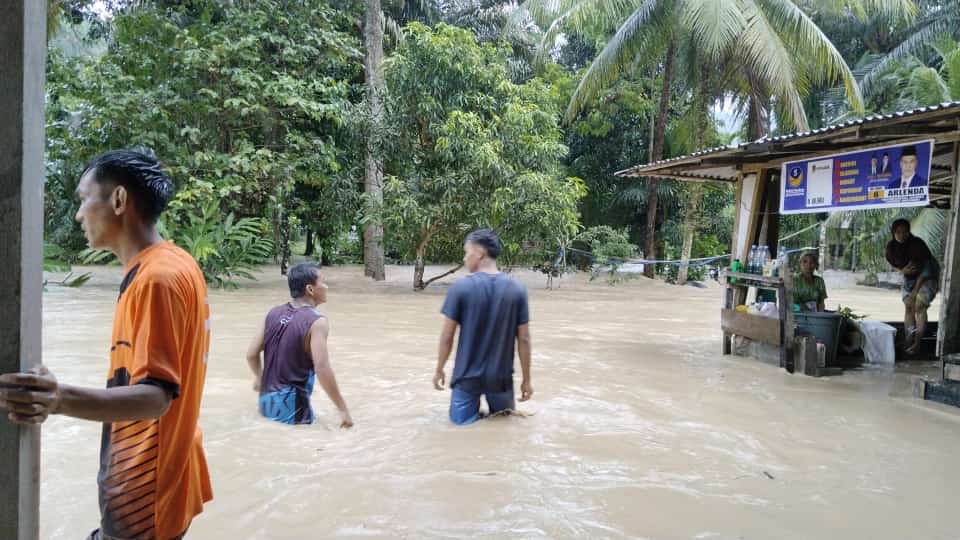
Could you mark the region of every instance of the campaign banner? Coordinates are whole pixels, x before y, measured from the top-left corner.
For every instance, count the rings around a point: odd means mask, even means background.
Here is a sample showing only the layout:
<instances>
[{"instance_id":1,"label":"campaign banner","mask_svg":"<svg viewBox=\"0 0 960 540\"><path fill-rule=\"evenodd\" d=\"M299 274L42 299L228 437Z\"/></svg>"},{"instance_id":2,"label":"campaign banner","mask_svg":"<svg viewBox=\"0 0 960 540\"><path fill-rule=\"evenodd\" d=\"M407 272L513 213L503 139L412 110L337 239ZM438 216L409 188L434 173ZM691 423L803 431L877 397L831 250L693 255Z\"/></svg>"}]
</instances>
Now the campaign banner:
<instances>
[{"instance_id":1,"label":"campaign banner","mask_svg":"<svg viewBox=\"0 0 960 540\"><path fill-rule=\"evenodd\" d=\"M835 210L924 206L930 202L928 192L934 140L887 146L785 163L782 172L780 210L783 214L825 212Z\"/></svg>"}]
</instances>

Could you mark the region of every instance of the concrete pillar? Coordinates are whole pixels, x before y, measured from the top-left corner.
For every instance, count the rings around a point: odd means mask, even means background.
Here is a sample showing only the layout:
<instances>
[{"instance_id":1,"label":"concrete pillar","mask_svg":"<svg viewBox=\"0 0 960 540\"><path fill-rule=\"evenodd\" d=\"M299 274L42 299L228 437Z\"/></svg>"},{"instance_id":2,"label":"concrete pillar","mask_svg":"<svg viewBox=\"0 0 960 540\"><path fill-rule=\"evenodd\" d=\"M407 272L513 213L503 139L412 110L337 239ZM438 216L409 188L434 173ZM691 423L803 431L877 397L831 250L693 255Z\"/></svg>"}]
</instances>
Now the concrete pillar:
<instances>
[{"instance_id":1,"label":"concrete pillar","mask_svg":"<svg viewBox=\"0 0 960 540\"><path fill-rule=\"evenodd\" d=\"M5 321L0 327L0 372L20 371L40 363L43 225L44 139L44 91L46 44L46 0L1 0L0 5L0 145L0 260L5 265L0 274L0 309ZM0 538L14 540L35 540L39 537L38 504L40 427L19 427L7 421L5 414L0 417Z\"/></svg>"}]
</instances>

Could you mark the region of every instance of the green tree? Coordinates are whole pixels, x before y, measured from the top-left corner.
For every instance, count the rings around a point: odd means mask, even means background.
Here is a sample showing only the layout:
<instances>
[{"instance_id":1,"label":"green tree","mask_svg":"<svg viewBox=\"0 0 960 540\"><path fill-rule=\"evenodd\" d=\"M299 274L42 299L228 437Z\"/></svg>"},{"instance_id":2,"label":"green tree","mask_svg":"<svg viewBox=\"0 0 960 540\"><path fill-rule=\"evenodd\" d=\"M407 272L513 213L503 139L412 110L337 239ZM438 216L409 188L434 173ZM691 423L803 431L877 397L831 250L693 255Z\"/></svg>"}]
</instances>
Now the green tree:
<instances>
[{"instance_id":1,"label":"green tree","mask_svg":"<svg viewBox=\"0 0 960 540\"><path fill-rule=\"evenodd\" d=\"M897 107L902 110L960 100L960 44L949 38L944 37L929 46L937 53L932 65L926 65L915 57L906 57L891 70L893 75L901 82Z\"/></svg>"},{"instance_id":2,"label":"green tree","mask_svg":"<svg viewBox=\"0 0 960 540\"><path fill-rule=\"evenodd\" d=\"M68 221L75 210L71 195L84 162L95 153L118 147L142 146L154 149L171 171L179 189L166 218L168 230L189 226L191 216L200 216L208 201L214 201L222 215L268 218L282 264L286 263L292 216L311 223L316 215L291 216L291 209L309 210L316 207L290 202L300 185L309 186L321 197L337 197L342 191L338 177L344 173L343 150L337 143L344 130L344 115L355 98L354 83L360 81L359 40L352 33L355 19L349 12L337 12L321 2L274 0L228 4L211 0L193 0L188 3L148 3L116 13L111 24L110 44L106 54L86 64L53 53L50 60L48 94L48 183L48 231L58 243L76 247L76 226ZM340 211L351 212L352 200L347 200Z\"/></svg>"},{"instance_id":3,"label":"green tree","mask_svg":"<svg viewBox=\"0 0 960 540\"><path fill-rule=\"evenodd\" d=\"M543 83L535 80L519 86L507 77L508 46L501 44L480 44L471 32L439 23L435 30L414 22L405 28L403 41L386 63L386 77L390 95L386 110L393 143L387 168L384 215L389 235L401 251L412 254L415 260L414 288L421 289L431 283L422 279L429 246L435 239L444 247L440 260L457 260L457 246L468 229L488 225L501 231L507 258L518 256L524 241L548 241L571 236L578 226L577 203L584 191L580 180L563 177L561 161L568 149L562 144L557 111Z\"/></svg>"},{"instance_id":4,"label":"green tree","mask_svg":"<svg viewBox=\"0 0 960 540\"><path fill-rule=\"evenodd\" d=\"M862 81L865 92L870 93L874 91L874 86L882 75L887 72L893 63L924 51L934 44L944 36L960 38L960 0L918 0L919 12L912 25L903 33L906 37L900 44L871 64Z\"/></svg>"},{"instance_id":5,"label":"green tree","mask_svg":"<svg viewBox=\"0 0 960 540\"><path fill-rule=\"evenodd\" d=\"M616 31L585 72L567 108L566 119L571 120L604 89L626 72L652 65L661 78L660 105L654 122L651 161L662 159L678 53L684 45L698 49L699 63L724 66L725 88L731 88L744 99L748 113L748 132L752 139L765 135L769 125L770 98L775 98L782 115L778 124L806 129L807 121L801 97L811 84L842 81L853 110L862 111L862 99L855 78L841 55L805 12L801 3L793 0L570 0L555 2L528 0L524 5L545 30L541 43L541 51L552 49L556 36L565 31L583 32L593 29L615 27ZM860 13L872 8L898 13L909 11L913 5L907 0L865 0L846 2L844 6L825 0L821 4ZM645 256L653 257L657 213L658 181L651 179L647 198Z\"/></svg>"}]
</instances>

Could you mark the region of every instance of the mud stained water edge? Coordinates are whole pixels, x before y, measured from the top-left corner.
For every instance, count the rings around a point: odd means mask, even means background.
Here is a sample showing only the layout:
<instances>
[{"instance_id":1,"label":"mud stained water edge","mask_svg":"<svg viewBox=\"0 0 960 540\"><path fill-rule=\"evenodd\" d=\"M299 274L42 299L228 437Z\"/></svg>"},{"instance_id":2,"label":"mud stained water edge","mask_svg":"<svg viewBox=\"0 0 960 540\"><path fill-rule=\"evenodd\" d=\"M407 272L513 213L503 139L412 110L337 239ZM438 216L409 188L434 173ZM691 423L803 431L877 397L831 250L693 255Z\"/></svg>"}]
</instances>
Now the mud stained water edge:
<instances>
[{"instance_id":1,"label":"mud stained water edge","mask_svg":"<svg viewBox=\"0 0 960 540\"><path fill-rule=\"evenodd\" d=\"M540 274L519 273L531 291L534 399L520 407L532 416L493 419L468 427L452 427L446 419L449 394L431 388L443 294L456 275L420 293L411 292L412 270L393 266L385 283L367 282L357 266L328 269L329 303L321 308L331 319L331 361L357 425L350 431L335 429L336 416L322 389L313 394L318 424L295 428L261 420L243 354L251 333L268 308L286 300L286 283L272 267L238 291L210 291L213 337L201 422L216 498L194 522L189 539L410 538L602 538L795 539L808 538L960 538L960 529L952 520L960 471L954 464L960 448L960 415L955 410L910 400L909 373L866 369L823 380L797 376L751 359L719 355L719 286L677 287L642 279L613 287L582 275L563 278L560 290L546 291ZM121 273L117 267L94 269L94 280L80 289L51 288L44 296L44 360L62 382L103 387L113 309ZM41 539L79 539L97 525L96 475L100 426L57 416L44 425L42 454ZM882 319L896 319L900 313L898 292L852 288L831 291L830 306L840 303ZM921 373L931 366L910 366Z\"/></svg>"}]
</instances>

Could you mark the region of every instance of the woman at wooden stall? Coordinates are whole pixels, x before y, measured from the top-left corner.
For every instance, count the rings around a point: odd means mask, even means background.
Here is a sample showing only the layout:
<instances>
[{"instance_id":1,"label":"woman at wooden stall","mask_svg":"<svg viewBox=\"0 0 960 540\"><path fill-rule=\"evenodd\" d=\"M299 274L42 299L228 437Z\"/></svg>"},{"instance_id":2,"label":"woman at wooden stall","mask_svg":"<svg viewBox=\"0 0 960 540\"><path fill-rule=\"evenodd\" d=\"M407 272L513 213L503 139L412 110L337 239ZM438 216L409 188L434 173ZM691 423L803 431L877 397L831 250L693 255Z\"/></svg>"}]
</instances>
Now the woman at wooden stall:
<instances>
[{"instance_id":1,"label":"woman at wooden stall","mask_svg":"<svg viewBox=\"0 0 960 540\"><path fill-rule=\"evenodd\" d=\"M794 279L793 301L800 306L800 311L813 312L825 312L825 300L827 296L826 286L822 278L813 273L819 269L818 255L813 252L806 252L800 258L800 272Z\"/></svg>"}]
</instances>

